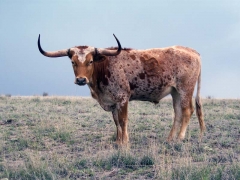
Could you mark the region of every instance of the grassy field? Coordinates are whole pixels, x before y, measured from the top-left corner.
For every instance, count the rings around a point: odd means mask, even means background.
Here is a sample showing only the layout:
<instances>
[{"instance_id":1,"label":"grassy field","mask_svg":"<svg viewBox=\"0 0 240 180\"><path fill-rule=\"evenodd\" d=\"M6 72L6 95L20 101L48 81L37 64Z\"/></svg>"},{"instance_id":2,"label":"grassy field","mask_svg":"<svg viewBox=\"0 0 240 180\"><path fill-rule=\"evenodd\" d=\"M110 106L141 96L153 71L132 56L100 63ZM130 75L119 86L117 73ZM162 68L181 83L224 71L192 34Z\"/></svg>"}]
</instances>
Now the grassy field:
<instances>
[{"instance_id":1,"label":"grassy field","mask_svg":"<svg viewBox=\"0 0 240 180\"><path fill-rule=\"evenodd\" d=\"M118 149L115 144L115 125L111 113L103 111L96 101L90 98L72 97L10 97L0 96L0 178L17 179L120 179L187 179L191 180L204 179L240 179L240 100L203 99L203 104L207 129L201 142L198 141L199 129L198 122L195 113L191 119L185 142L166 143L166 139L172 124L173 112L171 99L164 99L157 105L146 102L130 102L129 109L129 126L130 144L128 149Z\"/></svg>"}]
</instances>

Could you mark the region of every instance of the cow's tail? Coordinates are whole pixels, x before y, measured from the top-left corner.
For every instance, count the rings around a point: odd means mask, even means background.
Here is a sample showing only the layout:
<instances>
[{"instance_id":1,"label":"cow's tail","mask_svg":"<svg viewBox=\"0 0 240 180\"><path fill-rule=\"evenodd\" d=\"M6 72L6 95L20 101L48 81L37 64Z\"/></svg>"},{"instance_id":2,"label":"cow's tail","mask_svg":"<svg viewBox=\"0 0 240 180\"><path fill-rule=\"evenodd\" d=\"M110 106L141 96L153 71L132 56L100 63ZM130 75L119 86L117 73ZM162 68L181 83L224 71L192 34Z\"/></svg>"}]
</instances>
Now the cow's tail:
<instances>
[{"instance_id":1,"label":"cow's tail","mask_svg":"<svg viewBox=\"0 0 240 180\"><path fill-rule=\"evenodd\" d=\"M201 83L201 69L198 77L197 86L197 93L195 99L196 114L198 118L199 123L201 132L200 136L200 140L201 139L204 132L206 128L205 125L203 114L201 99L200 95Z\"/></svg>"}]
</instances>

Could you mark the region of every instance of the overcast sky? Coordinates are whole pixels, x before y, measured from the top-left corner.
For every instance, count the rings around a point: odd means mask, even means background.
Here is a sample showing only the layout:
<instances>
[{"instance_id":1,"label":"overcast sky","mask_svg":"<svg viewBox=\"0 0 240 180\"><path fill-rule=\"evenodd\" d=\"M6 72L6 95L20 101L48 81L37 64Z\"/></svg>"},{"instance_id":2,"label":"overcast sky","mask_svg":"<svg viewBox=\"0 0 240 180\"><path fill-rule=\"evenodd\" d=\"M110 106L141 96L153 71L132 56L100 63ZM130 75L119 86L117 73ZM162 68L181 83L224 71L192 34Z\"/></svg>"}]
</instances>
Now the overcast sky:
<instances>
[{"instance_id":1,"label":"overcast sky","mask_svg":"<svg viewBox=\"0 0 240 180\"><path fill-rule=\"evenodd\" d=\"M44 91L51 95L90 96L90 92L87 86L81 87L74 84L74 75L70 61L67 57L57 58L47 58L40 54L37 47L37 42L38 34L41 34L41 43L44 50L50 51L69 48L78 45L87 45L100 48L116 46L116 42L112 34L115 33L123 47L130 47L136 49L144 49L176 45L180 45L190 47L196 50L201 54L202 60L202 86L201 93L202 97L211 96L218 98L240 98L240 5L239 0L191 0L186 1L182 0L171 1L155 0L123 0L119 1L109 0L57 0L53 1L49 0L34 1L24 0L11 1L7 0L0 0L0 94L23 95L41 95Z\"/></svg>"}]
</instances>

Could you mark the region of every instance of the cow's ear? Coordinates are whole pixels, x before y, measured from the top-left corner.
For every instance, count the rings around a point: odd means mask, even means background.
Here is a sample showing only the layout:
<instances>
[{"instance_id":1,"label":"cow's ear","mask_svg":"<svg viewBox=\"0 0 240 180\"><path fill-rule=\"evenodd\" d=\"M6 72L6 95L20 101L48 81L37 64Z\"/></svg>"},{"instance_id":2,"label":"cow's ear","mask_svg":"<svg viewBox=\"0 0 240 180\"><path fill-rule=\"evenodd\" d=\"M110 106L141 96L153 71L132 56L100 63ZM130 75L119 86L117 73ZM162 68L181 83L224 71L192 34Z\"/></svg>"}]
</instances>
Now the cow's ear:
<instances>
[{"instance_id":1,"label":"cow's ear","mask_svg":"<svg viewBox=\"0 0 240 180\"><path fill-rule=\"evenodd\" d=\"M93 61L96 62L100 62L104 61L107 57L103 55L98 55L94 56L94 57Z\"/></svg>"},{"instance_id":2,"label":"cow's ear","mask_svg":"<svg viewBox=\"0 0 240 180\"><path fill-rule=\"evenodd\" d=\"M71 59L73 55L73 54L69 48L67 51L67 54L70 59Z\"/></svg>"}]
</instances>

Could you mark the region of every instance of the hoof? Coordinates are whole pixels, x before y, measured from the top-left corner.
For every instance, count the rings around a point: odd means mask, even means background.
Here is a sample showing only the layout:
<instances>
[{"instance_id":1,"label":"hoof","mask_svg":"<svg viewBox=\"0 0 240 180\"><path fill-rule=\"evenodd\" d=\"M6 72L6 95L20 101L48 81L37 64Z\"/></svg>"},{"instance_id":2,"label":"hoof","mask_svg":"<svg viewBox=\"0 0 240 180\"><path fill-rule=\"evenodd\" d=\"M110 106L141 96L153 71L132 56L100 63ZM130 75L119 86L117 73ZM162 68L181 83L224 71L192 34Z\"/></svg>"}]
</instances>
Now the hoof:
<instances>
[{"instance_id":1,"label":"hoof","mask_svg":"<svg viewBox=\"0 0 240 180\"><path fill-rule=\"evenodd\" d=\"M179 142L184 140L185 137L181 135L179 135L177 139Z\"/></svg>"},{"instance_id":2,"label":"hoof","mask_svg":"<svg viewBox=\"0 0 240 180\"><path fill-rule=\"evenodd\" d=\"M173 137L172 136L168 136L167 141L168 143L169 141L169 143L173 141Z\"/></svg>"}]
</instances>

